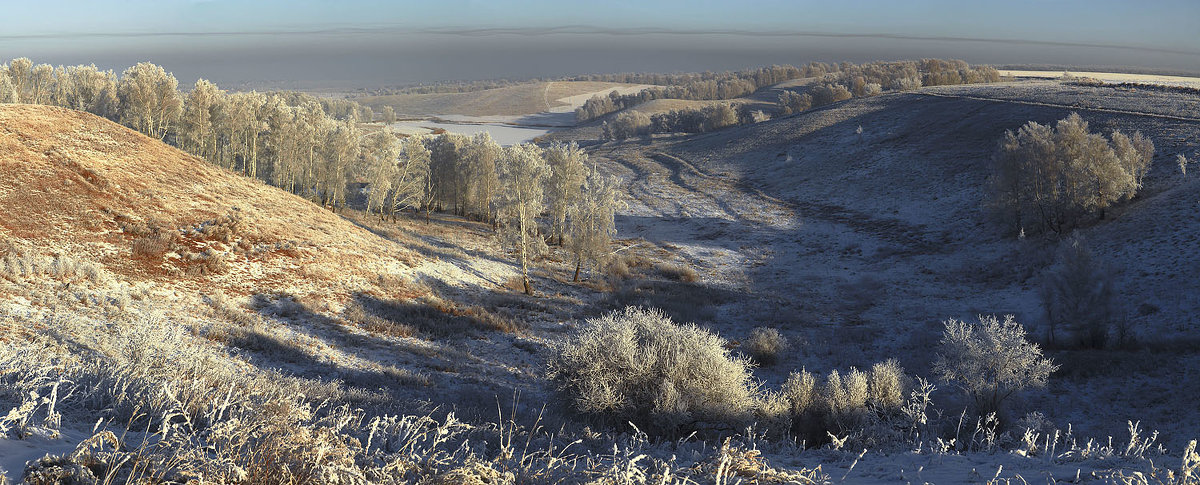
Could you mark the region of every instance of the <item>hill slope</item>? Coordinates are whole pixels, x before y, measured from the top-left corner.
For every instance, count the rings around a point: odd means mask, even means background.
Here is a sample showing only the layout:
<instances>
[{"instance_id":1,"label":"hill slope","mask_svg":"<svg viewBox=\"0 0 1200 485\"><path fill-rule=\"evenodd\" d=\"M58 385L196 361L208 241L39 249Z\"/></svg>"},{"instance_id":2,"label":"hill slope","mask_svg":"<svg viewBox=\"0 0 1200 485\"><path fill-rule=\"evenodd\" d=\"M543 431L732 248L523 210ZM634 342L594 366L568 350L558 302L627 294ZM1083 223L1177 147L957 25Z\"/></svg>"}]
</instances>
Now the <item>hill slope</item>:
<instances>
[{"instance_id":1,"label":"hill slope","mask_svg":"<svg viewBox=\"0 0 1200 485\"><path fill-rule=\"evenodd\" d=\"M1098 256L1117 271L1122 315L1151 349L1200 338L1200 252L1200 179L1181 175L1173 159L1180 152L1192 160L1200 146L1200 122L1163 113L1191 113L1196 97L1139 93L1038 82L937 88L846 101L791 117L699 135L653 137L591 146L593 157L622 178L629 207L618 219L620 233L677 248L684 259L703 273L703 280L744 292L749 296L711 309L706 323L730 336L746 335L752 325L774 326L805 346L775 368L756 371L770 383L784 380L788 369L805 368L819 372L869 365L883 355L898 357L906 369L926 374L945 318L972 320L979 314L1014 314L1037 339L1044 335L1039 276L1055 259L1056 241L1036 236L1020 241L991 224L982 202L991 157L1002 134L1031 120L1049 124L1077 110L1100 133L1141 131L1156 141L1155 163L1138 197L1080 230ZM1171 383L1196 385L1196 376L1183 369L1200 359L1194 351L1167 350L1135 354L1067 352L1055 357L1066 364L1048 393L1031 395L1020 411L1040 410L1060 425L1071 422L1091 436L1118 435L1129 418L1163 431L1171 446L1195 435L1195 427L1174 424L1188 403L1163 387ZM1079 414L1101 395L1121 403ZM1107 359L1121 359L1126 365L1100 365ZM588 136L585 128L558 134Z\"/></svg>"},{"instance_id":2,"label":"hill slope","mask_svg":"<svg viewBox=\"0 0 1200 485\"><path fill-rule=\"evenodd\" d=\"M16 244L99 264L118 275L194 289L220 287L239 295L283 290L303 295L314 292L344 296L361 291L393 291L399 288L380 288L379 278L406 279L420 262L408 248L378 236L302 198L223 169L109 121L89 114L53 107L26 105L1 105L0 118L0 206L6 213L0 220L0 236ZM197 278L180 278L183 273Z\"/></svg>"}]
</instances>

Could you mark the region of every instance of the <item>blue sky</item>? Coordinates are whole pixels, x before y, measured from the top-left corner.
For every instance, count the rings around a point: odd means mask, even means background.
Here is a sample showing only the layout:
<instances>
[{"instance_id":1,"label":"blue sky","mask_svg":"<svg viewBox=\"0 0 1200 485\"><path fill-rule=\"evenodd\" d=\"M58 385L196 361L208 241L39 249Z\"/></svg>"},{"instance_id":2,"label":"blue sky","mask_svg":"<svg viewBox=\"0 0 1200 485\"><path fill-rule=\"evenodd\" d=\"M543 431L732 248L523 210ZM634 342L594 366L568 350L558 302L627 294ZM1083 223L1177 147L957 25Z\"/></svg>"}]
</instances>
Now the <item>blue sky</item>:
<instances>
[{"instance_id":1,"label":"blue sky","mask_svg":"<svg viewBox=\"0 0 1200 485\"><path fill-rule=\"evenodd\" d=\"M5 28L0 33L0 59L28 55L44 62L118 64L148 59L190 70L188 63L221 68L236 80L251 81L282 75L312 76L333 70L320 56L351 56L370 64L368 51L380 54L379 62L428 62L432 52L443 48L445 56L487 51L523 63L517 52L541 51L548 40L562 48L555 54L566 60L570 51L603 53L597 68L640 71L655 64L646 49L672 58L663 66L669 70L744 67L736 62L790 62L955 56L974 62L1095 65L1138 65L1181 70L1200 70L1200 0L1119 1L1115 0L1011 0L994 2L935 0L878 1L864 0L782 1L709 0L517 1L427 0L414 2L371 0L332 1L316 0L278 1L190 0L63 1L45 0L4 4ZM402 83L436 75L468 76L472 73L429 64L428 75L418 73L425 65L411 64ZM591 66L583 61L552 72L542 65L529 75L567 74ZM481 67L476 78L519 76L520 72ZM821 33L900 36L896 38L821 38ZM586 25L592 30L548 33L537 29ZM291 65L310 53L313 70ZM655 34L631 34L634 28L658 28ZM503 32L465 32L482 28L517 29ZM252 71L265 62L278 69ZM630 59L627 70L619 61L622 55ZM224 55L232 66L217 66Z\"/></svg>"}]
</instances>

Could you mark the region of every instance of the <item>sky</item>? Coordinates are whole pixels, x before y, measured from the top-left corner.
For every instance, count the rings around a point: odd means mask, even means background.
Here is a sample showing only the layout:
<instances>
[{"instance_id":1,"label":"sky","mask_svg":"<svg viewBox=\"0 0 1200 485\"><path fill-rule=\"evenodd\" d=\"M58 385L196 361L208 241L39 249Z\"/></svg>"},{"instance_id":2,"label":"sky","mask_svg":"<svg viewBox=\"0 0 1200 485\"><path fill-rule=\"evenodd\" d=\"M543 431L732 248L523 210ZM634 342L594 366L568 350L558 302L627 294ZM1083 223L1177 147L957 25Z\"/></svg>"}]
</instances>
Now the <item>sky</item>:
<instances>
[{"instance_id":1,"label":"sky","mask_svg":"<svg viewBox=\"0 0 1200 485\"><path fill-rule=\"evenodd\" d=\"M370 87L447 80L546 77L598 72L726 70L776 63L889 60L927 57L960 58L975 63L1125 67L1200 73L1200 0L1041 0L970 1L928 0L886 1L711 0L511 1L441 0L430 1L326 0L260 1L200 0L4 1L5 28L0 33L0 60L24 56L52 64L92 63L118 71L141 60L161 64L187 84L202 76L229 87L272 85L276 87Z\"/></svg>"}]
</instances>

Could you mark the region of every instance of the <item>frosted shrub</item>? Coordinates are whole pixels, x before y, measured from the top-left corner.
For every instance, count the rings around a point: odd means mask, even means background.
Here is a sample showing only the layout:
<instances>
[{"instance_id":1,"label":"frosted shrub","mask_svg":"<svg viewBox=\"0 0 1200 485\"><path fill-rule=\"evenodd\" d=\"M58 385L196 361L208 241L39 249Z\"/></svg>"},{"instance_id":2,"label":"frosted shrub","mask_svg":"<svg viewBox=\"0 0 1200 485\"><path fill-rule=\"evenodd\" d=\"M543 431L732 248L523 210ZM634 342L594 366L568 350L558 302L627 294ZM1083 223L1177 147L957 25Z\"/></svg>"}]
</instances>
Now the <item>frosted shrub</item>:
<instances>
[{"instance_id":1,"label":"frosted shrub","mask_svg":"<svg viewBox=\"0 0 1200 485\"><path fill-rule=\"evenodd\" d=\"M869 375L869 400L877 407L888 410L898 410L904 403L905 376L902 369L897 361L892 358L884 362L874 364Z\"/></svg>"},{"instance_id":2,"label":"frosted shrub","mask_svg":"<svg viewBox=\"0 0 1200 485\"><path fill-rule=\"evenodd\" d=\"M1184 154L1177 154L1176 161L1182 175L1186 175L1187 165L1188 161Z\"/></svg>"},{"instance_id":3,"label":"frosted shrub","mask_svg":"<svg viewBox=\"0 0 1200 485\"><path fill-rule=\"evenodd\" d=\"M857 440L875 444L900 438L894 430L908 426L904 398L909 381L896 361L891 360L874 365L869 373L852 368L848 373L832 370L823 383L813 374L807 371L793 372L778 393L788 404L791 433L811 445L827 442L831 435L852 436Z\"/></svg>"},{"instance_id":4,"label":"frosted shrub","mask_svg":"<svg viewBox=\"0 0 1200 485\"><path fill-rule=\"evenodd\" d=\"M760 365L767 366L773 365L778 362L781 353L787 350L789 345L788 341L776 328L756 327L750 333L743 345L748 355Z\"/></svg>"},{"instance_id":5,"label":"frosted shrub","mask_svg":"<svg viewBox=\"0 0 1200 485\"><path fill-rule=\"evenodd\" d=\"M1025 329L1008 314L1002 322L994 316L981 316L977 325L952 319L945 322L945 328L934 369L943 381L957 386L973 400L980 416L998 411L1002 402L1011 395L1028 388L1045 386L1050 374L1059 368L1042 355L1041 348L1025 339Z\"/></svg>"},{"instance_id":6,"label":"frosted shrub","mask_svg":"<svg viewBox=\"0 0 1200 485\"><path fill-rule=\"evenodd\" d=\"M623 310L586 320L576 334L557 348L549 363L549 374L577 411L616 423L632 422L648 432L671 434L697 428L698 424L734 426L745 422L756 403L756 390L751 378L749 361L730 356L724 339L693 324L678 325L658 310L629 307Z\"/></svg>"}]
</instances>

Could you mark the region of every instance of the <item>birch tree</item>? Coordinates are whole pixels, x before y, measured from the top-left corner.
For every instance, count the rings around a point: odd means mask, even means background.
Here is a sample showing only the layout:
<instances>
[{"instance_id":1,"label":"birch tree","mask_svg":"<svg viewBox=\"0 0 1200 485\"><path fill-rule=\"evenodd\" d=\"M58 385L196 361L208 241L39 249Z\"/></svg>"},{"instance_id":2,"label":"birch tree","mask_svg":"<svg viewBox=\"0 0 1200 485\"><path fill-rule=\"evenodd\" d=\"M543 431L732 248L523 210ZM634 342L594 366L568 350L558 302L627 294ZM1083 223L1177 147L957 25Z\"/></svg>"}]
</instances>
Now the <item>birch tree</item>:
<instances>
[{"instance_id":1,"label":"birch tree","mask_svg":"<svg viewBox=\"0 0 1200 485\"><path fill-rule=\"evenodd\" d=\"M488 132L482 132L472 136L460 151L459 175L465 195L466 211L475 213L482 221L494 222L493 200L498 189L499 181L496 164L502 150L500 146L493 140Z\"/></svg>"},{"instance_id":2,"label":"birch tree","mask_svg":"<svg viewBox=\"0 0 1200 485\"><path fill-rule=\"evenodd\" d=\"M26 92L30 83L29 79L32 73L33 65L32 61L28 58L23 57L14 59L10 62L6 69L9 78L15 94L16 103L29 103Z\"/></svg>"},{"instance_id":3,"label":"birch tree","mask_svg":"<svg viewBox=\"0 0 1200 485\"><path fill-rule=\"evenodd\" d=\"M180 143L185 150L216 163L217 138L213 120L218 107L224 94L216 85L204 79L198 79L192 90L186 98L184 110L180 125Z\"/></svg>"},{"instance_id":4,"label":"birch tree","mask_svg":"<svg viewBox=\"0 0 1200 485\"><path fill-rule=\"evenodd\" d=\"M19 95L15 86L7 73L4 69L0 69L0 104L9 103L15 103L19 102Z\"/></svg>"},{"instance_id":5,"label":"birch tree","mask_svg":"<svg viewBox=\"0 0 1200 485\"><path fill-rule=\"evenodd\" d=\"M176 78L161 67L147 62L142 62L124 71L118 84L118 94L121 110L120 119L122 123L154 138L163 139L182 112L182 103L178 90L178 82Z\"/></svg>"},{"instance_id":6,"label":"birch tree","mask_svg":"<svg viewBox=\"0 0 1200 485\"><path fill-rule=\"evenodd\" d=\"M379 211L381 216L385 214L386 206L391 194L398 172L397 162L401 148L400 142L391 133L380 131L368 135L363 141L362 148L366 171L368 187L367 211Z\"/></svg>"},{"instance_id":7,"label":"birch tree","mask_svg":"<svg viewBox=\"0 0 1200 485\"><path fill-rule=\"evenodd\" d=\"M409 137L401 143L400 155L395 173L389 205L393 219L395 214L404 208L425 208L428 221L428 207L431 201L432 193L430 166L430 152L419 137Z\"/></svg>"},{"instance_id":8,"label":"birch tree","mask_svg":"<svg viewBox=\"0 0 1200 485\"><path fill-rule=\"evenodd\" d=\"M338 122L329 117L323 120L321 132L321 146L323 163L318 173L318 182L317 191L320 195L322 204L334 208L344 205L350 165L358 156L360 148L359 140L360 134L356 124L349 122Z\"/></svg>"},{"instance_id":9,"label":"birch tree","mask_svg":"<svg viewBox=\"0 0 1200 485\"><path fill-rule=\"evenodd\" d=\"M616 177L602 175L593 164L580 189L579 195L568 207L568 230L567 249L575 256L576 266L573 281L579 281L580 271L585 264L591 264L593 268L598 267L608 256L612 237L616 234L614 215L619 203L616 197L618 182Z\"/></svg>"},{"instance_id":10,"label":"birch tree","mask_svg":"<svg viewBox=\"0 0 1200 485\"><path fill-rule=\"evenodd\" d=\"M539 234L536 218L545 209L544 194L544 184L549 175L550 169L544 160L540 149L534 145L524 143L504 148L501 156L500 171L502 180L499 203L501 237L516 250L522 271L522 280L525 293L532 294L533 290L528 276L529 260L545 250L545 242Z\"/></svg>"},{"instance_id":11,"label":"birch tree","mask_svg":"<svg viewBox=\"0 0 1200 485\"><path fill-rule=\"evenodd\" d=\"M557 143L545 150L545 158L552 171L547 188L547 196L549 208L551 227L551 236L557 238L558 245L562 246L567 229L566 225L568 212L580 195L580 190L586 176L585 165L588 156L574 141L568 145Z\"/></svg>"}]
</instances>

